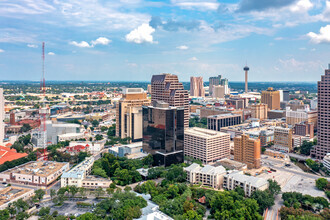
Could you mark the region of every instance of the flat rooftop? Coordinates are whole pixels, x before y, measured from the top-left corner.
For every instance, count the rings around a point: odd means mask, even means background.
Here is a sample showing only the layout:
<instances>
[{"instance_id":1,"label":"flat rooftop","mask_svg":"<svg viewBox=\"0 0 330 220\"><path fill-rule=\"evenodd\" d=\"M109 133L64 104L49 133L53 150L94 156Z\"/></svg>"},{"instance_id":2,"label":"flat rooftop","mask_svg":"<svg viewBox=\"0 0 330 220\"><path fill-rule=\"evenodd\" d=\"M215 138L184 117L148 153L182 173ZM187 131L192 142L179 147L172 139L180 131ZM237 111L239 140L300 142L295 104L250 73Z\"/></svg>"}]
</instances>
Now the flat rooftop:
<instances>
[{"instance_id":1,"label":"flat rooftop","mask_svg":"<svg viewBox=\"0 0 330 220\"><path fill-rule=\"evenodd\" d=\"M32 161L2 172L2 174L7 174L16 173L28 175L35 175L43 177L46 177L56 172L61 169L67 164L69 163L65 162L45 161Z\"/></svg>"},{"instance_id":2,"label":"flat rooftop","mask_svg":"<svg viewBox=\"0 0 330 220\"><path fill-rule=\"evenodd\" d=\"M4 204L11 202L12 200L17 198L25 194L26 193L35 191L32 189L27 188L12 186L11 186L0 190L0 206L2 206Z\"/></svg>"},{"instance_id":3,"label":"flat rooftop","mask_svg":"<svg viewBox=\"0 0 330 220\"><path fill-rule=\"evenodd\" d=\"M240 117L242 116L238 114L226 113L227 114L212 115L207 117L207 118L220 119L235 117Z\"/></svg>"},{"instance_id":4,"label":"flat rooftop","mask_svg":"<svg viewBox=\"0 0 330 220\"><path fill-rule=\"evenodd\" d=\"M185 130L185 135L189 135L194 136L201 138L212 138L217 137L229 135L226 133L220 132L208 129L203 128L193 127L194 128L189 128Z\"/></svg>"}]
</instances>

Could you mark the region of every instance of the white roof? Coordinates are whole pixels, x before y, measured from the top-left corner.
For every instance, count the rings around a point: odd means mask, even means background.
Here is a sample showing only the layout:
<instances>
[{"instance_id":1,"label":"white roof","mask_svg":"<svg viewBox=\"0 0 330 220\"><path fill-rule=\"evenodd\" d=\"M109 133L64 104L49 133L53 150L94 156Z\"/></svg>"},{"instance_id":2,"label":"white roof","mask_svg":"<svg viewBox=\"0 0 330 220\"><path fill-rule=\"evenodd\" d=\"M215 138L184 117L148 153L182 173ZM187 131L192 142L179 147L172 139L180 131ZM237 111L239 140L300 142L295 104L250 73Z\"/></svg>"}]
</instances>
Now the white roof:
<instances>
[{"instance_id":1,"label":"white roof","mask_svg":"<svg viewBox=\"0 0 330 220\"><path fill-rule=\"evenodd\" d=\"M230 177L234 179L234 180L242 183L246 182L250 183L250 185L255 187L258 188L267 184L268 184L268 181L264 179L256 177L244 175L243 172L237 171L233 171L235 172L230 173L224 176L226 177Z\"/></svg>"},{"instance_id":2,"label":"white roof","mask_svg":"<svg viewBox=\"0 0 330 220\"><path fill-rule=\"evenodd\" d=\"M202 168L199 164L194 163L189 166L190 167L183 168L187 171L193 172L197 172L205 174L213 175L222 174L226 173L226 169L222 166L219 166L215 167L210 165L206 165L203 167Z\"/></svg>"}]
</instances>

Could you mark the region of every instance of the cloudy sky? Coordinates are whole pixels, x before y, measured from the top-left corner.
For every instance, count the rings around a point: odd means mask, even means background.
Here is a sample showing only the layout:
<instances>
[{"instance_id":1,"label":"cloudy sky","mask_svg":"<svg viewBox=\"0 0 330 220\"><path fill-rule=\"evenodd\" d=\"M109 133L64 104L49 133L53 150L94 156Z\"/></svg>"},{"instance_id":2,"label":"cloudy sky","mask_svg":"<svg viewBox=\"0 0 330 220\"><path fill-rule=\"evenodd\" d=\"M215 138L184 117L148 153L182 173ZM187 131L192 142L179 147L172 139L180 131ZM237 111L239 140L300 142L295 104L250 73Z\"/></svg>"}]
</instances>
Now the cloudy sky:
<instances>
[{"instance_id":1,"label":"cloudy sky","mask_svg":"<svg viewBox=\"0 0 330 220\"><path fill-rule=\"evenodd\" d=\"M246 62L250 68L250 81L318 81L330 61L330 1L321 0L173 0L20 0L0 0L0 80L39 80L41 75L41 45L44 40L46 47L46 79L53 80L149 81L152 75L164 72L178 74L181 81L188 81L190 76L203 76L205 80L210 76L221 74L231 81L243 81L244 77L242 69Z\"/></svg>"}]
</instances>

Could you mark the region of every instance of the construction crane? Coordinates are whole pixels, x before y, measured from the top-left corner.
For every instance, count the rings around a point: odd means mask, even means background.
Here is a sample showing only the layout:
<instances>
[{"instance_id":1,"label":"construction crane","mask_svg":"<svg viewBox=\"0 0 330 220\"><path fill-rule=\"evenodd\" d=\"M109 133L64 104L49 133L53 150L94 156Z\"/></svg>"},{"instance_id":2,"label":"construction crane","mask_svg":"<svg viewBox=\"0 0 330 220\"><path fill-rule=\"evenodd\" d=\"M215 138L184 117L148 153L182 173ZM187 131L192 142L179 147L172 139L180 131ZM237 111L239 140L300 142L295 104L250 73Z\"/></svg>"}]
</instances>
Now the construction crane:
<instances>
[{"instance_id":1,"label":"construction crane","mask_svg":"<svg viewBox=\"0 0 330 220\"><path fill-rule=\"evenodd\" d=\"M38 148L42 149L44 151L38 155L38 160L43 160L47 161L48 160L47 155L47 134L46 121L49 110L45 103L46 99L46 95L45 76L45 44L43 41L42 46L42 76L40 84L40 91L42 99L42 100L39 111L40 120L39 139L38 144Z\"/></svg>"}]
</instances>

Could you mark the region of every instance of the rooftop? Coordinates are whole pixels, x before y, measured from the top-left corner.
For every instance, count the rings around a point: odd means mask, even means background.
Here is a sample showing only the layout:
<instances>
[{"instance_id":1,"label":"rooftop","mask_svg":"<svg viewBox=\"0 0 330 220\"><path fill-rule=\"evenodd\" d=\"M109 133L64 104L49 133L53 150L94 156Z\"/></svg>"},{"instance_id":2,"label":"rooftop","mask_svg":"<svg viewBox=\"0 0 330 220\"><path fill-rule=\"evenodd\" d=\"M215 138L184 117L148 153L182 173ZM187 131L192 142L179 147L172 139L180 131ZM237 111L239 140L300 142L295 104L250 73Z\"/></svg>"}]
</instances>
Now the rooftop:
<instances>
[{"instance_id":1,"label":"rooftop","mask_svg":"<svg viewBox=\"0 0 330 220\"><path fill-rule=\"evenodd\" d=\"M2 164L8 161L9 161L15 160L26 156L29 154L23 153L17 153L15 149L11 149L8 147L0 146L0 164Z\"/></svg>"},{"instance_id":2,"label":"rooftop","mask_svg":"<svg viewBox=\"0 0 330 220\"><path fill-rule=\"evenodd\" d=\"M255 187L258 188L265 185L266 184L268 184L268 181L264 179L251 176L244 175L243 172L239 171L233 171L233 172L226 175L224 176L228 177L232 177L235 180L239 182L245 182L250 183L250 185Z\"/></svg>"},{"instance_id":3,"label":"rooftop","mask_svg":"<svg viewBox=\"0 0 330 220\"><path fill-rule=\"evenodd\" d=\"M23 195L28 192L32 192L35 190L21 187L11 186L0 190L0 206L2 206L4 204L8 203L17 198Z\"/></svg>"},{"instance_id":4,"label":"rooftop","mask_svg":"<svg viewBox=\"0 0 330 220\"><path fill-rule=\"evenodd\" d=\"M195 127L193 127L185 130L185 135L189 135L194 136L201 138L212 138L217 137L229 135L226 133L220 132L208 129Z\"/></svg>"},{"instance_id":5,"label":"rooftop","mask_svg":"<svg viewBox=\"0 0 330 220\"><path fill-rule=\"evenodd\" d=\"M199 172L205 174L213 175L220 174L224 174L226 173L226 169L222 166L219 166L215 167L210 165L206 165L203 167L202 167L198 164L194 163L187 167L183 169L190 172Z\"/></svg>"},{"instance_id":6,"label":"rooftop","mask_svg":"<svg viewBox=\"0 0 330 220\"><path fill-rule=\"evenodd\" d=\"M85 176L86 171L92 164L93 166L94 161L94 157L86 157L85 160L80 163L76 166L74 167L70 170L66 172L63 172L62 176L60 177L65 178L79 178L83 179Z\"/></svg>"},{"instance_id":7,"label":"rooftop","mask_svg":"<svg viewBox=\"0 0 330 220\"><path fill-rule=\"evenodd\" d=\"M213 115L206 117L208 118L212 118L221 119L231 117L241 117L241 115L237 114L227 113L225 114Z\"/></svg>"},{"instance_id":8,"label":"rooftop","mask_svg":"<svg viewBox=\"0 0 330 220\"><path fill-rule=\"evenodd\" d=\"M43 161L33 161L26 163L8 170L7 170L1 173L6 174L16 173L30 175L35 175L43 177L46 177L54 173L63 168L63 166L67 165L68 163L67 162Z\"/></svg>"}]
</instances>

